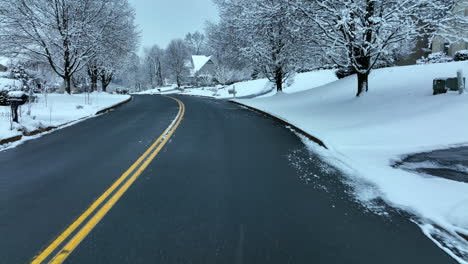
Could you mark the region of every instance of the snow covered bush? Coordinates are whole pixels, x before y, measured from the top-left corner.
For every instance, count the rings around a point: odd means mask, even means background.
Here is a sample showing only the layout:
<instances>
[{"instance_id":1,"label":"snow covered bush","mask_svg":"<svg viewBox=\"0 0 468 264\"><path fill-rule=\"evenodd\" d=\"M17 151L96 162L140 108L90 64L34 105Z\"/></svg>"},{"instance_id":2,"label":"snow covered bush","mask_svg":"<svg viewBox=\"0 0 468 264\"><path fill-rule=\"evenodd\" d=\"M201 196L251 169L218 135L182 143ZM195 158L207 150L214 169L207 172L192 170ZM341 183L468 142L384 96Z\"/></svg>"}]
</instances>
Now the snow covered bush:
<instances>
[{"instance_id":1,"label":"snow covered bush","mask_svg":"<svg viewBox=\"0 0 468 264\"><path fill-rule=\"evenodd\" d=\"M338 79L342 79L346 77L350 76L357 73L357 72L354 68L350 67L345 67L347 68L342 68L337 70L336 73L335 73Z\"/></svg>"},{"instance_id":2,"label":"snow covered bush","mask_svg":"<svg viewBox=\"0 0 468 264\"><path fill-rule=\"evenodd\" d=\"M216 80L212 77L208 75L200 75L202 76L198 76L193 79L192 85L196 87L206 87L211 86L215 84L216 84Z\"/></svg>"},{"instance_id":3,"label":"snow covered bush","mask_svg":"<svg viewBox=\"0 0 468 264\"><path fill-rule=\"evenodd\" d=\"M5 106L9 105L8 100L8 93L9 91L5 89L1 89L0 87L0 106Z\"/></svg>"},{"instance_id":4,"label":"snow covered bush","mask_svg":"<svg viewBox=\"0 0 468 264\"><path fill-rule=\"evenodd\" d=\"M453 58L449 56L444 53L440 52L437 53L429 54L428 57L424 57L418 60L417 63L418 64L424 64L443 63L452 62L453 60Z\"/></svg>"},{"instance_id":5,"label":"snow covered bush","mask_svg":"<svg viewBox=\"0 0 468 264\"><path fill-rule=\"evenodd\" d=\"M118 94L125 95L129 94L129 90L124 88L118 88L114 91Z\"/></svg>"},{"instance_id":6,"label":"snow covered bush","mask_svg":"<svg viewBox=\"0 0 468 264\"><path fill-rule=\"evenodd\" d=\"M18 66L14 66L11 70L10 77L19 81L21 84L20 90L27 91L25 90L29 90L29 83L32 78L31 74L22 66L20 65L16 65Z\"/></svg>"},{"instance_id":7,"label":"snow covered bush","mask_svg":"<svg viewBox=\"0 0 468 264\"><path fill-rule=\"evenodd\" d=\"M454 61L468 61L468 50L463 50L456 52L454 56Z\"/></svg>"}]
</instances>

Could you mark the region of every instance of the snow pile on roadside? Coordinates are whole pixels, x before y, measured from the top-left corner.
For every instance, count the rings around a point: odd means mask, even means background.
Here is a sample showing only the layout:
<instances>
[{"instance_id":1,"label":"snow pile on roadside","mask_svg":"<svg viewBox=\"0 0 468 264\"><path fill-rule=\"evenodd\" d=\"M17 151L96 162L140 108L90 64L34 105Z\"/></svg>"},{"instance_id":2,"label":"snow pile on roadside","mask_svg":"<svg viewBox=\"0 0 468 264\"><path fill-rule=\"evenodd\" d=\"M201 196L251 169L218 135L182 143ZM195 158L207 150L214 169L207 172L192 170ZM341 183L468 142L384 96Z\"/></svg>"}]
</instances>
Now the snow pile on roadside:
<instances>
[{"instance_id":1,"label":"snow pile on roadside","mask_svg":"<svg viewBox=\"0 0 468 264\"><path fill-rule=\"evenodd\" d=\"M159 88L152 89L139 92L134 92L131 94L138 95L146 95L165 94L172 94L178 92L177 87L173 85L172 86L168 86Z\"/></svg>"},{"instance_id":2,"label":"snow pile on roadside","mask_svg":"<svg viewBox=\"0 0 468 264\"><path fill-rule=\"evenodd\" d=\"M355 98L357 77L351 76L324 86L293 94L278 94L272 97L248 100L238 100L238 102L263 110L288 121L324 141L331 151L317 150L328 159L346 170L355 183L369 182L376 186L376 192L361 188L356 191L359 198L371 200L380 196L393 206L407 210L419 216L422 222L421 226L425 232L441 239L445 236L451 235L451 241L442 245L445 249L450 248L452 255L462 263L468 262L468 244L457 233L468 236L468 184L445 179L416 174L391 167L392 163L407 154L449 147L458 144L468 144L468 123L466 119L468 112L468 95L459 96L456 91L436 96L432 96L432 83L434 78L445 77L455 77L458 68L468 75L468 62L449 63L388 68L374 71L370 78L370 92L360 98ZM448 232L435 229L433 225L426 225L434 222Z\"/></svg>"},{"instance_id":3,"label":"snow pile on roadside","mask_svg":"<svg viewBox=\"0 0 468 264\"><path fill-rule=\"evenodd\" d=\"M3 73L0 73L0 90L4 90L4 89L8 90L9 87L16 87L20 86L20 82L16 80L12 79L4 78L2 77L8 77L6 76L10 73L5 72L1 72Z\"/></svg>"},{"instance_id":4,"label":"snow pile on roadside","mask_svg":"<svg viewBox=\"0 0 468 264\"><path fill-rule=\"evenodd\" d=\"M187 88L182 91L177 90L176 87L167 87L140 92L135 94L182 94L196 96L203 96L221 99L228 99L234 97L229 92L234 86L237 93L235 97L246 97L271 96L275 94L275 89L273 84L266 79L257 79L259 80L254 80L236 83L226 87L220 87ZM322 70L318 71L300 73L296 75L288 86L284 88L284 93L294 93L306 90L314 87L318 87L337 80L335 73L336 70Z\"/></svg>"},{"instance_id":5,"label":"snow pile on roadside","mask_svg":"<svg viewBox=\"0 0 468 264\"><path fill-rule=\"evenodd\" d=\"M58 126L83 118L95 115L99 111L120 103L128 99L129 95L116 95L104 93L92 93L88 99L86 94L73 95L59 94L50 94L46 97L43 95L38 95L39 102L31 105L31 116L27 116L28 104L21 106L20 111L20 124L14 124L13 129L11 131L10 112L10 107L6 106L0 106L0 140L23 134L20 130L32 131L39 128L44 128L50 126Z\"/></svg>"}]
</instances>

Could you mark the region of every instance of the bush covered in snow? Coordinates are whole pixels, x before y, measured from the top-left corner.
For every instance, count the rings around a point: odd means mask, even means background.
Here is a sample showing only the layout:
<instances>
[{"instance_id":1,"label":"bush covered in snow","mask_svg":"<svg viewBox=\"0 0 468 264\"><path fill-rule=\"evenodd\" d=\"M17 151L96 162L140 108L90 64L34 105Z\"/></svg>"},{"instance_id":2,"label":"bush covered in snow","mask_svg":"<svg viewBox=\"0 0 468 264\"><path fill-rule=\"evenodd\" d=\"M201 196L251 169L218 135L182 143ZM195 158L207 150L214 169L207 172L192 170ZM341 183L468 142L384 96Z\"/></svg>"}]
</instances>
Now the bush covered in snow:
<instances>
[{"instance_id":1,"label":"bush covered in snow","mask_svg":"<svg viewBox=\"0 0 468 264\"><path fill-rule=\"evenodd\" d=\"M8 93L9 91L5 89L1 89L0 87L0 106L7 106L8 104Z\"/></svg>"},{"instance_id":2,"label":"bush covered in snow","mask_svg":"<svg viewBox=\"0 0 468 264\"><path fill-rule=\"evenodd\" d=\"M118 88L114 91L118 94L125 95L129 94L129 90L125 88Z\"/></svg>"},{"instance_id":3,"label":"bush covered in snow","mask_svg":"<svg viewBox=\"0 0 468 264\"><path fill-rule=\"evenodd\" d=\"M336 75L338 79L342 79L346 77L350 76L357 73L355 69L351 67L346 67L348 68L342 68L336 71Z\"/></svg>"},{"instance_id":4,"label":"bush covered in snow","mask_svg":"<svg viewBox=\"0 0 468 264\"><path fill-rule=\"evenodd\" d=\"M444 53L440 52L437 53L429 54L428 57L424 57L418 60L417 63L418 64L426 64L439 63L443 63L452 62L454 59Z\"/></svg>"},{"instance_id":5,"label":"bush covered in snow","mask_svg":"<svg viewBox=\"0 0 468 264\"><path fill-rule=\"evenodd\" d=\"M457 52L456 52L454 56L454 60L457 61L468 61L468 50L462 50Z\"/></svg>"},{"instance_id":6,"label":"bush covered in snow","mask_svg":"<svg viewBox=\"0 0 468 264\"><path fill-rule=\"evenodd\" d=\"M11 69L10 78L13 79L17 80L19 81L21 85L20 90L25 90L23 91L29 90L30 82L33 77L23 66L19 65L16 66L15 66Z\"/></svg>"}]
</instances>

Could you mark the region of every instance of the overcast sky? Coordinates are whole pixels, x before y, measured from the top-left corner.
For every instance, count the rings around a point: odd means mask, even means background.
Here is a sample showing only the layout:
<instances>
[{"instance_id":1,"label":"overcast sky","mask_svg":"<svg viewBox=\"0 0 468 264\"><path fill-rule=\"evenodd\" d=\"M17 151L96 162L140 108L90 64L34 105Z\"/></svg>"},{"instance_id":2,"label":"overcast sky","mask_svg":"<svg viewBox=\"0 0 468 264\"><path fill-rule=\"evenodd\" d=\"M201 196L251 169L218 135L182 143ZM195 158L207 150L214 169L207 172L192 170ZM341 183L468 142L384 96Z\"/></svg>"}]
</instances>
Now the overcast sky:
<instances>
[{"instance_id":1,"label":"overcast sky","mask_svg":"<svg viewBox=\"0 0 468 264\"><path fill-rule=\"evenodd\" d=\"M197 30L202 31L207 20L214 21L218 21L218 12L211 0L129 0L136 10L137 16L136 21L141 31L141 46L145 47L157 44L164 49L172 39L184 37L186 33L193 32Z\"/></svg>"}]
</instances>

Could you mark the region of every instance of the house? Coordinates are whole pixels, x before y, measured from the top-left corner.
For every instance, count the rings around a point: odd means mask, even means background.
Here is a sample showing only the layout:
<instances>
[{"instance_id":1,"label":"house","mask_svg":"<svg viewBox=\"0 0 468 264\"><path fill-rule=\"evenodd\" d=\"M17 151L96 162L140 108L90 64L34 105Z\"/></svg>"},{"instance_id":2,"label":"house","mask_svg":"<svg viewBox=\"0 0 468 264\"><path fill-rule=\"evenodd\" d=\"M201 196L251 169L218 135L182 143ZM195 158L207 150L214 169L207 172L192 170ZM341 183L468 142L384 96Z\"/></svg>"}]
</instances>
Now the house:
<instances>
[{"instance_id":1,"label":"house","mask_svg":"<svg viewBox=\"0 0 468 264\"><path fill-rule=\"evenodd\" d=\"M0 57L0 72L7 72L8 70L8 66L7 68L8 62L10 60L6 59L8 58Z\"/></svg>"},{"instance_id":2,"label":"house","mask_svg":"<svg viewBox=\"0 0 468 264\"><path fill-rule=\"evenodd\" d=\"M445 39L439 36L435 36L431 44L429 38L425 37L421 37L417 38L413 52L407 56L400 58L396 61L396 65L400 66L413 65L417 63L417 61L424 57L426 58L432 53L437 53L441 52L451 57L455 56L455 53L461 50L468 50L468 43L463 41L459 41L451 44ZM453 10L461 15L468 16L468 0L458 0L454 5ZM459 34L464 36L466 40L468 37L468 30L461 28ZM430 34L434 32L426 32L426 34Z\"/></svg>"},{"instance_id":3,"label":"house","mask_svg":"<svg viewBox=\"0 0 468 264\"><path fill-rule=\"evenodd\" d=\"M216 72L217 62L216 58L214 56L194 55L191 57L190 66L191 76L192 78L203 77L214 77Z\"/></svg>"},{"instance_id":4,"label":"house","mask_svg":"<svg viewBox=\"0 0 468 264\"><path fill-rule=\"evenodd\" d=\"M432 52L435 53L442 52L450 56L454 56L457 51L464 50L468 50L468 42L461 40L451 44L447 40L443 38L438 36L433 40L432 45ZM461 15L468 16L468 1L460 0L453 7L455 12ZM458 33L466 39L468 38L468 30L464 29L459 29L462 31Z\"/></svg>"}]
</instances>

